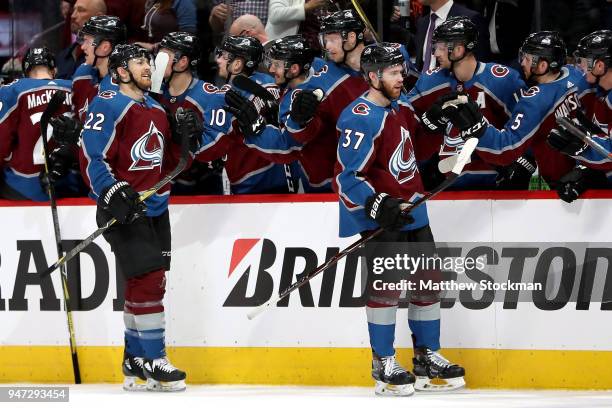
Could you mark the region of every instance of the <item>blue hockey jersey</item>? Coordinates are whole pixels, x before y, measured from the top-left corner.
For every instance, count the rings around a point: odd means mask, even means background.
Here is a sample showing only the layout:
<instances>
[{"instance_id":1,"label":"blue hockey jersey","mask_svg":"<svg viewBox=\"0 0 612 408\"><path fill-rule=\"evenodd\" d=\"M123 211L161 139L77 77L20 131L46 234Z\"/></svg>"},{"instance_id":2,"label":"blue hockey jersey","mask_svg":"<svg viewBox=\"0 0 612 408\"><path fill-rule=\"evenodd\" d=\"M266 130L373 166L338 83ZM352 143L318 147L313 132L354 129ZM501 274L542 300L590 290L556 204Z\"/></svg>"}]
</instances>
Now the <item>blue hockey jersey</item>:
<instances>
[{"instance_id":1,"label":"blue hockey jersey","mask_svg":"<svg viewBox=\"0 0 612 408\"><path fill-rule=\"evenodd\" d=\"M199 81L204 87L205 92L201 92L198 84L198 92L191 92L187 98L202 114L205 128L202 138L202 145L195 159L202 161L210 161L226 156L225 167L233 194L250 194L274 192L287 192L287 179L284 167L261 156L245 145L239 128L232 125L233 115L224 109L226 87L218 89L209 84ZM250 78L270 91L275 98L279 98L279 91L271 76L256 71ZM233 88L247 98L253 99L253 95L235 87Z\"/></svg>"},{"instance_id":2,"label":"blue hockey jersey","mask_svg":"<svg viewBox=\"0 0 612 408\"><path fill-rule=\"evenodd\" d=\"M67 97L57 114L69 112L71 105L71 82L67 80L57 80L24 78L15 81L5 86L0 87L0 165L3 169L5 181L7 185L25 197L35 201L48 201L48 194L41 188L38 176L44 167L43 148L40 125L40 120L53 94L59 90L67 93ZM52 138L50 125L46 137L50 142L50 150L55 146ZM62 179L57 186L61 190Z\"/></svg>"},{"instance_id":3,"label":"blue hockey jersey","mask_svg":"<svg viewBox=\"0 0 612 408\"><path fill-rule=\"evenodd\" d=\"M558 78L551 82L537 85L520 92L520 98L512 112L511 118L501 130L490 124L478 143L477 152L485 161L505 166L515 160L529 148L531 148L537 162L540 174L549 183L554 183L574 167L575 161L549 146L546 141L549 133L556 125L556 116L575 117L576 111L580 106L577 83L581 79L577 71L563 67Z\"/></svg>"},{"instance_id":4,"label":"blue hockey jersey","mask_svg":"<svg viewBox=\"0 0 612 408\"><path fill-rule=\"evenodd\" d=\"M82 147L85 171L84 178L89 184L95 199L107 187L118 181L127 181L136 191L141 192L152 187L177 165L181 147L172 142L169 124L163 106L146 94L143 101L137 101L120 92L106 91L96 96L90 105L82 133ZM166 186L146 200L147 216L158 216L167 209L170 185Z\"/></svg>"},{"instance_id":5,"label":"blue hockey jersey","mask_svg":"<svg viewBox=\"0 0 612 408\"><path fill-rule=\"evenodd\" d=\"M75 115L81 122L85 121L86 116L89 105L93 99L99 92L103 92L109 90L118 91L118 85L112 79L110 75L106 75L104 78L100 79L99 72L97 68L87 64L81 64L74 73L72 79L73 107L73 111Z\"/></svg>"},{"instance_id":6,"label":"blue hockey jersey","mask_svg":"<svg viewBox=\"0 0 612 408\"><path fill-rule=\"evenodd\" d=\"M394 197L412 201L425 193L418 169L411 138L417 131L418 123L409 106L407 99L403 94L398 102L393 102L390 106L382 107L369 100L366 94L356 100L344 109L337 124L339 138L338 149L338 162L335 179L339 189L340 237L348 237L365 231L377 229L378 224L367 216L364 209L367 198L376 193L385 192ZM416 221L403 229L408 230L420 228L428 224L427 208L425 204L411 212Z\"/></svg>"},{"instance_id":7,"label":"blue hockey jersey","mask_svg":"<svg viewBox=\"0 0 612 408\"><path fill-rule=\"evenodd\" d=\"M302 183L306 192L331 191L331 187L336 159L337 139L335 124L343 108L367 89L365 81L354 72L330 62L324 63L316 59L305 81L292 89L288 89L281 99L279 110L279 126L268 125L263 133L259 136L247 138L246 143L274 161L281 163L289 163L297 159L301 170ZM315 116L305 127L301 127L290 118L291 104L298 92L319 89L326 91Z\"/></svg>"},{"instance_id":8,"label":"blue hockey jersey","mask_svg":"<svg viewBox=\"0 0 612 408\"><path fill-rule=\"evenodd\" d=\"M441 96L453 91L464 92L477 102L483 114L492 125L499 128L503 127L508 120L517 100L517 94L525 85L518 72L501 64L478 62L476 70L470 81L462 82L458 80L449 69L440 69L430 70L419 78L413 89L409 92L408 99L415 109L419 117ZM437 148L440 159L457 154L463 146L464 142L459 135L459 130L449 124L441 137L428 133L424 133L416 139L417 157L421 160L427 160ZM487 163L474 153L471 162L465 168L463 173L452 187L458 189L471 188L495 188L497 172L493 165Z\"/></svg>"}]
</instances>

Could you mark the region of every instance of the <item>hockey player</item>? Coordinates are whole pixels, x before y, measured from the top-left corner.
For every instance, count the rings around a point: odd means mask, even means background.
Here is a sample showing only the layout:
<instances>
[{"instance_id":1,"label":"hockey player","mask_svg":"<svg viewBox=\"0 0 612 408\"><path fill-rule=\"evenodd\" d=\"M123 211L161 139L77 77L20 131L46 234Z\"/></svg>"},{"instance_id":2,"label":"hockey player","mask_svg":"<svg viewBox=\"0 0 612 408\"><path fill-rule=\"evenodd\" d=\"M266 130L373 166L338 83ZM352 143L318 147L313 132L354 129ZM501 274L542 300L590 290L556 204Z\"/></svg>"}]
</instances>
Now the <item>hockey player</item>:
<instances>
[{"instance_id":1,"label":"hockey player","mask_svg":"<svg viewBox=\"0 0 612 408\"><path fill-rule=\"evenodd\" d=\"M286 89L280 102L278 120L267 123L257 110L253 103L232 92L226 94L226 100L244 135L247 146L254 148L262 155L278 163L289 163L297 159L301 172L300 176L305 192L331 192L331 183L335 161L335 155L331 153L337 146L337 134L319 133L310 140L302 139L287 129L295 123L295 109L293 104L299 93L308 92L320 99L324 97L324 90L333 89L336 76L326 74L334 68L315 59L315 52L306 39L299 35L293 35L274 40L268 49L266 57L270 72L273 76L276 84ZM330 126L331 117L327 115L325 124L318 130L322 132ZM320 65L319 69L315 70L312 65ZM292 108L294 117L290 118Z\"/></svg>"},{"instance_id":2,"label":"hockey player","mask_svg":"<svg viewBox=\"0 0 612 408\"><path fill-rule=\"evenodd\" d=\"M515 96L525 85L518 72L503 65L479 62L475 56L478 40L478 28L468 17L452 17L440 24L433 32L433 51L439 66L434 70L430 70L421 76L409 94L409 99L418 114L427 133L417 139L417 157L424 162L427 171L437 175L432 182L443 179L436 168L438 159L444 159L458 153L464 145L457 128L447 126L447 121L442 114L440 104L435 102L442 96L455 92L467 94L477 102L482 113L491 124L501 128L508 120L516 102ZM460 189L472 188L481 189L491 189L497 187L505 189L527 189L532 174L535 170L535 161L527 154L507 168L496 168L474 155L471 162L452 187ZM440 144L440 135L444 136Z\"/></svg>"},{"instance_id":3,"label":"hockey player","mask_svg":"<svg viewBox=\"0 0 612 408\"><path fill-rule=\"evenodd\" d=\"M109 70L115 81L119 83L119 91L106 90L95 97L89 107L82 134L82 147L84 154L86 175L93 195L98 202L97 219L98 225L103 225L113 217L119 221L104 234L116 256L117 264L126 279L124 315L125 329L125 348L122 368L125 376L124 389L131 390L144 388L136 380L147 380L146 389L156 391L175 391L185 389L185 373L171 365L166 356L164 338L165 325L163 299L165 291L165 270L169 270L171 249L168 207L169 187L163 188L142 202L138 193L150 188L175 167L180 151L175 139L180 135L188 135L194 152L203 129L193 111L176 120L173 135L164 109L146 93L151 85L150 55L147 50L137 45L117 45L109 58Z\"/></svg>"},{"instance_id":4,"label":"hockey player","mask_svg":"<svg viewBox=\"0 0 612 408\"><path fill-rule=\"evenodd\" d=\"M328 88L321 88L325 93L321 100L314 94L314 90L305 90L295 93L287 122L287 130L294 139L302 143L316 143L316 138L328 138L336 135L336 123L343 109L369 88L361 75L359 60L364 47L364 34L365 26L353 10L343 10L328 15L321 19L321 44L327 55L327 69L316 78L311 79L311 86L317 86L317 78L325 78ZM335 157L336 151L335 145L332 153Z\"/></svg>"},{"instance_id":5,"label":"hockey player","mask_svg":"<svg viewBox=\"0 0 612 408\"><path fill-rule=\"evenodd\" d=\"M290 167L291 163L287 163L287 167L277 164L262 156L245 145L240 129L232 127L233 114L224 111L225 101L224 95L220 95L210 101L210 114L215 114L215 117L206 117L206 130L201 150L198 155L198 160L213 160L225 156L225 167L233 194L278 193L298 192ZM236 76L246 76L269 92L273 99L278 100L280 91L271 76L257 70L263 59L264 49L259 40L250 36L228 36L216 50L216 58L218 73L235 92L250 100L255 100L252 94L233 85L233 81ZM210 123L214 123L215 127L211 128Z\"/></svg>"},{"instance_id":6,"label":"hockey player","mask_svg":"<svg viewBox=\"0 0 612 408\"><path fill-rule=\"evenodd\" d=\"M30 48L22 60L23 71L26 76L0 88L0 165L3 169L4 181L0 188L0 196L7 199L22 200L47 201L49 198L46 191L38 180L43 171L44 158L40 124L41 117L54 93L59 90L67 93L67 97L57 114L70 111L70 80L55 80L56 65L54 55L46 48ZM65 158L70 155L70 147L58 146L51 139L50 148L49 177L55 182L58 195L68 195L62 183L69 166Z\"/></svg>"},{"instance_id":7,"label":"hockey player","mask_svg":"<svg viewBox=\"0 0 612 408\"><path fill-rule=\"evenodd\" d=\"M327 59L325 66L318 68L315 63L316 72L308 81L308 86L292 93L289 114L286 121L286 130L294 140L317 151L320 169L326 179L332 179L336 160L337 139L335 126L342 110L355 99L366 91L368 87L360 72L360 56L364 46L364 34L365 26L353 10L342 10L321 18L320 42L326 53ZM325 91L322 99L314 93L317 89Z\"/></svg>"},{"instance_id":8,"label":"hockey player","mask_svg":"<svg viewBox=\"0 0 612 408\"><path fill-rule=\"evenodd\" d=\"M429 224L426 205L420 206L409 214L403 213L400 206L424 192L411 140L418 128L417 119L410 112L407 101L402 93L404 60L398 44L381 43L365 47L361 58L361 68L369 83L369 91L349 105L342 113L337 125L339 136L337 177L340 201L340 236L347 237L357 234L367 235L381 226L386 231L373 239L377 245L367 256L369 268L372 266L372 258L389 242L421 242L430 250L434 249L433 237ZM401 396L413 394L414 389L429 390L437 387L430 380L437 377L447 381L440 389L453 389L464 385L464 369L448 361L439 353L440 305L437 299L410 300L408 316L414 344L414 369L417 379L395 361L394 338L399 291L381 291L373 289L369 292L366 308L368 327L373 355L372 375L376 381L375 394Z\"/></svg>"},{"instance_id":9,"label":"hockey player","mask_svg":"<svg viewBox=\"0 0 612 408\"><path fill-rule=\"evenodd\" d=\"M477 105L473 100L461 105L449 118L452 124L461 130L461 137L480 137L477 152L486 162L502 165L510 164L531 147L540 174L552 188L556 188L559 179L574 167L574 160L553 149L546 141L549 133L556 126L556 118L560 116L574 118L579 108L579 103L576 83L580 80L578 71L563 66L566 56L565 44L557 32L544 31L529 35L522 45L519 55L520 62L527 84L533 86L520 92L520 98L515 106L510 119L501 130L488 123Z\"/></svg>"},{"instance_id":10,"label":"hockey player","mask_svg":"<svg viewBox=\"0 0 612 408\"><path fill-rule=\"evenodd\" d=\"M100 92L108 90L117 90L117 85L109 75L108 60L113 48L126 40L127 35L125 26L117 17L102 15L91 17L83 26L78 35L78 40L81 44L81 48L85 55L85 63L79 66L72 77L73 100L74 112L77 119L82 123L84 122L88 107L94 97Z\"/></svg>"},{"instance_id":11,"label":"hockey player","mask_svg":"<svg viewBox=\"0 0 612 408\"><path fill-rule=\"evenodd\" d=\"M230 186L228 191L233 194L287 192L287 185L284 169L261 157L243 144L240 137L232 135L236 130L231 127L232 116L224 110L224 94L229 86L220 89L211 84L195 78L190 67L195 67L199 56L198 39L192 33L176 32L165 36L160 45L160 51L169 54L171 63L166 67L164 92L159 101L170 111L174 113L179 106L192 109L203 119L205 130L202 136L202 146L196 157L195 164L201 166L205 163L223 161ZM269 84L270 80L255 71L262 58L263 48L257 39L250 37L230 37L223 41L217 58L219 65L219 75L224 78L229 77L227 69L229 65L233 75L253 75L254 80L260 79ZM223 52L226 57L231 55L231 61L223 59Z\"/></svg>"},{"instance_id":12,"label":"hockey player","mask_svg":"<svg viewBox=\"0 0 612 408\"><path fill-rule=\"evenodd\" d=\"M611 133L612 125L612 97L610 91L612 87L612 30L599 30L587 35L579 41L575 55L580 68L584 73L584 79L587 84L587 89L579 96L585 112L585 116L577 115L576 124L585 134L590 135L594 140L608 151L612 151ZM560 151L577 159L579 163L575 168L560 179L557 190L561 199L569 203L577 199L587 188L612 188L612 162L571 134L568 130L560 126L550 132L548 140L549 144Z\"/></svg>"},{"instance_id":13,"label":"hockey player","mask_svg":"<svg viewBox=\"0 0 612 408\"><path fill-rule=\"evenodd\" d=\"M183 32L171 32L161 39L159 52L168 55L168 63L165 67L156 65L155 69L163 71L164 82L161 89L162 94L152 94L155 99L164 107L169 114L174 115L179 107L194 111L201 121L207 106L208 96L216 91L215 87L200 80L194 76L200 56L200 50L198 37L191 33ZM194 161L189 168L173 180L172 194L179 195L187 195L216 192L220 194L222 190L220 172L217 167L213 168L212 163L207 163Z\"/></svg>"},{"instance_id":14,"label":"hockey player","mask_svg":"<svg viewBox=\"0 0 612 408\"><path fill-rule=\"evenodd\" d=\"M108 68L108 59L113 47L126 39L126 29L124 25L118 18L113 16L100 15L91 17L83 26L78 35L78 40L85 57L85 62L78 67L72 78L72 114L53 117L50 122L53 127L55 139L63 141L67 145L72 144L71 155L65 154L65 162L70 165L77 161L84 162L83 158L77 159L83 152L76 146L82 129L82 125L86 119L88 107L93 98L100 92L108 90L118 91L118 85L112 81ZM81 168L81 174L85 170Z\"/></svg>"}]
</instances>

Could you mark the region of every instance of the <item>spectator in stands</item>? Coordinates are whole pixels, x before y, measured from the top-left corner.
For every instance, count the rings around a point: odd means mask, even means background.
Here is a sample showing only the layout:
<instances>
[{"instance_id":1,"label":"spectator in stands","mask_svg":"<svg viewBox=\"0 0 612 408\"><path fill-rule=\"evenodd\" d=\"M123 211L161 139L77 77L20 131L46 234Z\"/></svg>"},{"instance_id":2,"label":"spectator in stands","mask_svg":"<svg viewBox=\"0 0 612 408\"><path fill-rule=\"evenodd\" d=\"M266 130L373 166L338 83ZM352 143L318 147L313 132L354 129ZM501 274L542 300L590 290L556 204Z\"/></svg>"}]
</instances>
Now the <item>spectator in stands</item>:
<instances>
[{"instance_id":1,"label":"spectator in stands","mask_svg":"<svg viewBox=\"0 0 612 408\"><path fill-rule=\"evenodd\" d=\"M270 0L268 8L268 19L265 30L271 40L291 35L297 34L301 24L309 13L315 16L316 12L324 8L329 4L327 0Z\"/></svg>"},{"instance_id":2,"label":"spectator in stands","mask_svg":"<svg viewBox=\"0 0 612 408\"><path fill-rule=\"evenodd\" d=\"M422 5L429 6L430 11L417 20L415 43L416 64L418 68L424 72L436 66L436 60L431 53L432 49L431 39L434 29L449 17L458 16L466 16L475 23L478 28L479 36L478 47L476 51L477 59L485 61L489 58L489 36L485 20L479 13L458 4L451 0L418 0Z\"/></svg>"},{"instance_id":3,"label":"spectator in stands","mask_svg":"<svg viewBox=\"0 0 612 408\"><path fill-rule=\"evenodd\" d=\"M246 14L257 16L263 25L267 24L268 14L268 0L213 0L214 7L212 9L209 19L209 23L214 33L221 34L227 32L233 21Z\"/></svg>"},{"instance_id":4,"label":"spectator in stands","mask_svg":"<svg viewBox=\"0 0 612 408\"><path fill-rule=\"evenodd\" d=\"M269 39L262 23L256 15L245 14L234 20L229 29L227 34L235 36L245 35L255 37L264 45Z\"/></svg>"},{"instance_id":5,"label":"spectator in stands","mask_svg":"<svg viewBox=\"0 0 612 408\"><path fill-rule=\"evenodd\" d=\"M85 22L91 17L97 15L102 15L106 14L107 10L106 4L104 0L76 0L73 7L70 22L70 27L72 34L76 35L82 27ZM57 67L57 71L56 78L61 79L70 79L78 66L84 62L84 54L75 40L70 46L61 51L56 55Z\"/></svg>"},{"instance_id":6,"label":"spectator in stands","mask_svg":"<svg viewBox=\"0 0 612 408\"><path fill-rule=\"evenodd\" d=\"M194 0L147 0L144 7L145 11L143 28L147 35L147 42L137 43L149 50L155 50L162 38L168 33L178 31L184 31L193 33L197 33L197 21L196 16L197 12Z\"/></svg>"},{"instance_id":7,"label":"spectator in stands","mask_svg":"<svg viewBox=\"0 0 612 408\"><path fill-rule=\"evenodd\" d=\"M484 14L486 19L490 37L491 59L496 62L511 66L516 69L521 69L517 59L518 51L523 41L531 31L533 18L534 4L533 0L517 0L512 2L501 0L487 0L485 4Z\"/></svg>"},{"instance_id":8,"label":"spectator in stands","mask_svg":"<svg viewBox=\"0 0 612 408\"><path fill-rule=\"evenodd\" d=\"M107 14L113 16L117 17L126 25L128 38L128 42L146 41L147 37L143 25L145 10L145 4L146 0L105 0L107 7Z\"/></svg>"}]
</instances>

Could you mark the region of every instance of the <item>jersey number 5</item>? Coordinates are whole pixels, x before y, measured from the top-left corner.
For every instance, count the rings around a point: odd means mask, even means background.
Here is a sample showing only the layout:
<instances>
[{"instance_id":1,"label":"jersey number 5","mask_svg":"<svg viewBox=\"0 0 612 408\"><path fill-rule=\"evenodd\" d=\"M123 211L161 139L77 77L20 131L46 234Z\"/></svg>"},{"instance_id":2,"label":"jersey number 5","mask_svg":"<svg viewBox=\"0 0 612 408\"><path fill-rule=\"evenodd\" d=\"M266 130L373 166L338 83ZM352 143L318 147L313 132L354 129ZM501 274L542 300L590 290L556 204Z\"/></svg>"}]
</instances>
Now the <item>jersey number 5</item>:
<instances>
[{"instance_id":1,"label":"jersey number 5","mask_svg":"<svg viewBox=\"0 0 612 408\"><path fill-rule=\"evenodd\" d=\"M101 124L102 124L105 119L104 114L100 113L95 114L96 121L91 126L91 122L94 120L94 116L93 112L88 114L88 118L87 120L83 126L84 129L90 129L98 131L102 130Z\"/></svg>"},{"instance_id":2,"label":"jersey number 5","mask_svg":"<svg viewBox=\"0 0 612 408\"><path fill-rule=\"evenodd\" d=\"M341 146L345 148L350 146L351 142L351 135L354 131L354 136L358 137L357 141L354 146L353 149L357 150L359 147L365 134L361 132L355 131L351 129L347 129L344 131L345 135L344 141Z\"/></svg>"}]
</instances>

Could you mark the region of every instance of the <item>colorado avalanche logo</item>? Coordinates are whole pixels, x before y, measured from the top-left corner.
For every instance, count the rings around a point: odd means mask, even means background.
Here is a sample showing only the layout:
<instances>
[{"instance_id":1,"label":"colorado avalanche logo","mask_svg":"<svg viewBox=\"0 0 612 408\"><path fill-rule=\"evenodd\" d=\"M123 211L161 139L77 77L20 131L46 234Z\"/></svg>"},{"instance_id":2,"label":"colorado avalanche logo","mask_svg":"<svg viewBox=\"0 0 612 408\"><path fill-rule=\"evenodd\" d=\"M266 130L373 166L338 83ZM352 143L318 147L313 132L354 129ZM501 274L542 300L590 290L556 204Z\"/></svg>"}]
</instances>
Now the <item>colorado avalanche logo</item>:
<instances>
[{"instance_id":1,"label":"colorado avalanche logo","mask_svg":"<svg viewBox=\"0 0 612 408\"><path fill-rule=\"evenodd\" d=\"M217 92L218 90L218 88L210 83L204 82L203 87L202 87L204 92L211 94L213 94Z\"/></svg>"},{"instance_id":2,"label":"colorado avalanche logo","mask_svg":"<svg viewBox=\"0 0 612 408\"><path fill-rule=\"evenodd\" d=\"M99 97L105 99L112 99L117 93L114 91L110 90L106 90L98 94Z\"/></svg>"},{"instance_id":3,"label":"colorado avalanche logo","mask_svg":"<svg viewBox=\"0 0 612 408\"><path fill-rule=\"evenodd\" d=\"M451 135L445 134L443 143L440 149L439 156L445 156L454 155L459 153L464 144L464 140L457 135Z\"/></svg>"},{"instance_id":4,"label":"colorado avalanche logo","mask_svg":"<svg viewBox=\"0 0 612 408\"><path fill-rule=\"evenodd\" d=\"M328 72L328 66L326 65L325 64L322 68L312 74L313 75L311 76L318 77Z\"/></svg>"},{"instance_id":5,"label":"colorado avalanche logo","mask_svg":"<svg viewBox=\"0 0 612 408\"><path fill-rule=\"evenodd\" d=\"M369 106L367 104L363 103L360 103L354 106L352 111L354 114L361 115L368 115L370 110Z\"/></svg>"},{"instance_id":6,"label":"colorado avalanche logo","mask_svg":"<svg viewBox=\"0 0 612 408\"><path fill-rule=\"evenodd\" d=\"M162 134L151 121L149 130L134 143L131 149L131 157L133 162L129 169L130 170L143 170L152 169L159 166L161 172L161 166L164 149L164 139Z\"/></svg>"},{"instance_id":7,"label":"colorado avalanche logo","mask_svg":"<svg viewBox=\"0 0 612 408\"><path fill-rule=\"evenodd\" d=\"M491 66L491 72L494 76L498 78L502 78L508 75L509 71L510 70L506 67L501 65L495 65Z\"/></svg>"},{"instance_id":8,"label":"colorado avalanche logo","mask_svg":"<svg viewBox=\"0 0 612 408\"><path fill-rule=\"evenodd\" d=\"M409 131L401 127L401 141L391 156L389 163L389 170L390 172L400 184L402 184L413 179L416 173L417 169L416 159L415 158L413 149L411 148L410 135ZM408 160L404 160L403 153L409 147L410 153Z\"/></svg>"},{"instance_id":9,"label":"colorado avalanche logo","mask_svg":"<svg viewBox=\"0 0 612 408\"><path fill-rule=\"evenodd\" d=\"M522 89L520 90L521 96L527 98L532 97L539 93L540 92L540 88L537 86L533 86L526 90Z\"/></svg>"}]
</instances>

